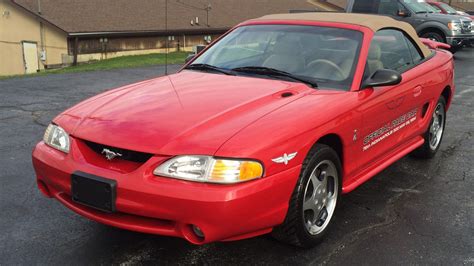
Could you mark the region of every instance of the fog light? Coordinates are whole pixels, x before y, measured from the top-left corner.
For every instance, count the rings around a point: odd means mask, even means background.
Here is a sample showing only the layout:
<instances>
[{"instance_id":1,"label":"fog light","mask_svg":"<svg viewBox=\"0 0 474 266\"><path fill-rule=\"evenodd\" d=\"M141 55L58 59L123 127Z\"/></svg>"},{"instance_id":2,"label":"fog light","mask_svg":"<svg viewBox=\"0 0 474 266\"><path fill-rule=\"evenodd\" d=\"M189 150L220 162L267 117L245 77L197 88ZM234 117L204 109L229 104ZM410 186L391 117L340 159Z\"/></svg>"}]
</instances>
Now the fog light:
<instances>
[{"instance_id":1,"label":"fog light","mask_svg":"<svg viewBox=\"0 0 474 266\"><path fill-rule=\"evenodd\" d=\"M192 227L194 234L200 238L204 238L204 234L200 228L198 226L194 225Z\"/></svg>"}]
</instances>

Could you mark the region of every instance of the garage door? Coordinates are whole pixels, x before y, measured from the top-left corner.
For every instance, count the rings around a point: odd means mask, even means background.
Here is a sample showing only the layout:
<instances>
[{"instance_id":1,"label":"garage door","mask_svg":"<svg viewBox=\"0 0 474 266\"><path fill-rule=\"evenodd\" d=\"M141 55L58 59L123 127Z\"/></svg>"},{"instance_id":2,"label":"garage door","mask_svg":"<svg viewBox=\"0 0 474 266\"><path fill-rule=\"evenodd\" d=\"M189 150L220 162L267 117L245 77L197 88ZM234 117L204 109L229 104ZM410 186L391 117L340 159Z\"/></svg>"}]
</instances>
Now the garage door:
<instances>
[{"instance_id":1,"label":"garage door","mask_svg":"<svg viewBox=\"0 0 474 266\"><path fill-rule=\"evenodd\" d=\"M36 43L28 42L22 42L24 59L25 69L25 73L29 74L30 73L36 73L39 69L38 58L37 45Z\"/></svg>"}]
</instances>

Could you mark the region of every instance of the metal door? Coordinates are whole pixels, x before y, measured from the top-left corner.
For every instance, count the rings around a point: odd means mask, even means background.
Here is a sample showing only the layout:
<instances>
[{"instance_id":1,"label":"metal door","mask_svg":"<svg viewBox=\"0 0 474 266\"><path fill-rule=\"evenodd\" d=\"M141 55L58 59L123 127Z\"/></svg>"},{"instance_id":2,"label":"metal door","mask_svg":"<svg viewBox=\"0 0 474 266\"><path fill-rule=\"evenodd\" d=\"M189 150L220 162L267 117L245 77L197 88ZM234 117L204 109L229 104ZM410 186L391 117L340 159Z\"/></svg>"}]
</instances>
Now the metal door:
<instances>
[{"instance_id":1,"label":"metal door","mask_svg":"<svg viewBox=\"0 0 474 266\"><path fill-rule=\"evenodd\" d=\"M38 52L37 48L37 44L32 42L22 42L23 54L24 60L25 72L26 74L35 73L39 70Z\"/></svg>"}]
</instances>

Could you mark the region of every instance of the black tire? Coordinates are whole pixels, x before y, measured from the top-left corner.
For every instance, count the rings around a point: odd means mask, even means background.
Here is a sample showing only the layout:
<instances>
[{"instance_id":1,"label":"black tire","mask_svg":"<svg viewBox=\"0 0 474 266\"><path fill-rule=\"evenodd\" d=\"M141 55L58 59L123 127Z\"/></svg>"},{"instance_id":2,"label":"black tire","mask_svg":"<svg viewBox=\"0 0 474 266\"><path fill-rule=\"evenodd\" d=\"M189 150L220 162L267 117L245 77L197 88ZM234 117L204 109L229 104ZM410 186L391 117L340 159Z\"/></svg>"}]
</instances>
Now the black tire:
<instances>
[{"instance_id":1,"label":"black tire","mask_svg":"<svg viewBox=\"0 0 474 266\"><path fill-rule=\"evenodd\" d=\"M450 46L452 47L448 50L453 54L454 54L463 48L461 47L463 46Z\"/></svg>"},{"instance_id":2,"label":"black tire","mask_svg":"<svg viewBox=\"0 0 474 266\"><path fill-rule=\"evenodd\" d=\"M429 159L434 157L438 151L442 141L444 135L446 122L446 102L445 97L441 96L438 101L434 110L432 116L429 126L427 130L424 134L423 137L425 141L423 145L412 152L412 155L417 158L425 159ZM432 129L435 122L434 116L439 106L440 108L441 106L443 119L442 125L438 128L442 129L441 134L442 135L436 138L439 139L438 143L434 146L432 142L433 138L433 134Z\"/></svg>"},{"instance_id":3,"label":"black tire","mask_svg":"<svg viewBox=\"0 0 474 266\"><path fill-rule=\"evenodd\" d=\"M446 43L445 37L440 33L433 31L429 31L431 32L426 32L421 35L422 38L425 38L433 40L439 42Z\"/></svg>"},{"instance_id":4,"label":"black tire","mask_svg":"<svg viewBox=\"0 0 474 266\"><path fill-rule=\"evenodd\" d=\"M289 208L284 223L274 229L272 233L273 237L282 242L300 247L307 248L313 247L322 241L327 231L333 223L335 213L340 199L342 184L342 169L339 157L333 149L326 145L320 144L316 144L309 153L303 163L301 173L289 203ZM322 231L316 234L311 234L305 222L308 213L303 210L303 203L305 199L305 193L308 194L308 185L313 172L316 173L321 165L328 161L332 162L331 168L335 168L333 172L337 172L337 178L326 175L327 179L326 184L329 184L331 179L333 183L332 193L338 192L334 194L331 201L327 195L327 203L324 199L326 205L323 208L319 213L319 218L324 210L326 213L323 223ZM312 195L316 195L316 188L313 187L313 191ZM320 174L326 171L319 171ZM329 185L327 189L329 195ZM321 221L318 217L317 222ZM314 212L314 217L317 215ZM329 201L332 202L331 206Z\"/></svg>"}]
</instances>

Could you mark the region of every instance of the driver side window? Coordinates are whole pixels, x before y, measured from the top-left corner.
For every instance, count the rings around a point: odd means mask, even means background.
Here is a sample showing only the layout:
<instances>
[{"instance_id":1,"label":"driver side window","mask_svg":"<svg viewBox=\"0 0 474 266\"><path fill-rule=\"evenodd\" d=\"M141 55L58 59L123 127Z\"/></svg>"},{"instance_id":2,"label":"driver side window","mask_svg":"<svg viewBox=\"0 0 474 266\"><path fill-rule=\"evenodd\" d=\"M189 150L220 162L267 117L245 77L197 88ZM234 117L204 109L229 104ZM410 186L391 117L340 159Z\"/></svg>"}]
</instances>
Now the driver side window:
<instances>
[{"instance_id":1,"label":"driver side window","mask_svg":"<svg viewBox=\"0 0 474 266\"><path fill-rule=\"evenodd\" d=\"M390 69L401 73L412 67L421 60L421 56L414 46L414 44L406 37L404 33L398 30L390 29L384 29L375 33L370 46L369 51L366 69L366 76L368 77L380 69Z\"/></svg>"},{"instance_id":2,"label":"driver side window","mask_svg":"<svg viewBox=\"0 0 474 266\"><path fill-rule=\"evenodd\" d=\"M378 8L378 14L381 14L393 16L397 16L399 11L404 10L404 7L397 1L399 0L380 0Z\"/></svg>"}]
</instances>

